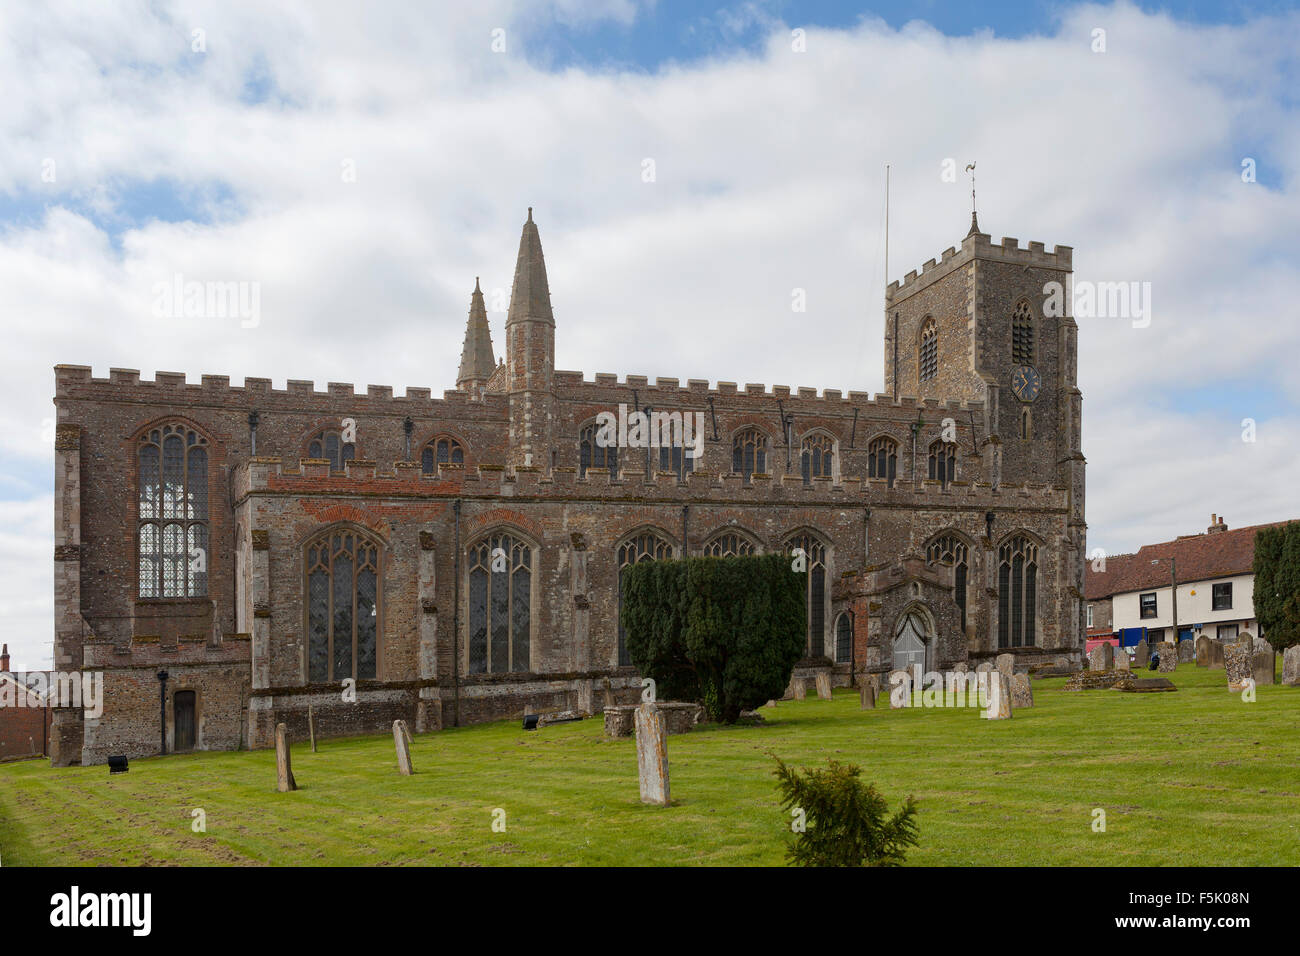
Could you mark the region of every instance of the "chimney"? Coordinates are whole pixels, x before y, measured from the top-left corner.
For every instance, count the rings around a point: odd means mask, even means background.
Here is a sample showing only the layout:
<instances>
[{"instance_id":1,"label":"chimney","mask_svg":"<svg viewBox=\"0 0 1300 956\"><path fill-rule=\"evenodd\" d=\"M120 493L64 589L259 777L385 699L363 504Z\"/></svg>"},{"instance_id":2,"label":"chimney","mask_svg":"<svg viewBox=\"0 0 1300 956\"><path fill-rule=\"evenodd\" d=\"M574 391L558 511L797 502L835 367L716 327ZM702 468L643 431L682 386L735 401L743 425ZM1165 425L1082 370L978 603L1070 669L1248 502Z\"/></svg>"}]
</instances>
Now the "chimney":
<instances>
[{"instance_id":1,"label":"chimney","mask_svg":"<svg viewBox=\"0 0 1300 956\"><path fill-rule=\"evenodd\" d=\"M1212 514L1211 519L1211 524L1207 529L1207 533L1212 534L1226 531L1227 527L1222 517L1216 514Z\"/></svg>"},{"instance_id":2,"label":"chimney","mask_svg":"<svg viewBox=\"0 0 1300 956\"><path fill-rule=\"evenodd\" d=\"M10 672L10 656L8 651L7 642L0 649L0 672Z\"/></svg>"}]
</instances>

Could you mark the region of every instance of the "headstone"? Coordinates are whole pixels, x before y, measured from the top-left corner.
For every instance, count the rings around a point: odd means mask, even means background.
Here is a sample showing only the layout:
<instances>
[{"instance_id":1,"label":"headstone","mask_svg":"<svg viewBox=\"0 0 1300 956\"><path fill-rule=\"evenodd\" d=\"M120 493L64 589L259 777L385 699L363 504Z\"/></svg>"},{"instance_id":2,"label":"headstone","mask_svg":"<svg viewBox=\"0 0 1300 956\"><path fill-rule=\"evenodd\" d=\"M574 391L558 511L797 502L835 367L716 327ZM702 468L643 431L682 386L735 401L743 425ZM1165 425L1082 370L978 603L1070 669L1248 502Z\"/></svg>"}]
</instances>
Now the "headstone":
<instances>
[{"instance_id":1,"label":"headstone","mask_svg":"<svg viewBox=\"0 0 1300 956\"><path fill-rule=\"evenodd\" d=\"M1125 692L1142 693L1177 691L1177 687L1168 678L1136 678L1130 677L1115 683L1114 688Z\"/></svg>"},{"instance_id":2,"label":"headstone","mask_svg":"<svg viewBox=\"0 0 1300 956\"><path fill-rule=\"evenodd\" d=\"M976 673L982 673L990 672L995 669L993 662L986 660L976 666Z\"/></svg>"},{"instance_id":3,"label":"headstone","mask_svg":"<svg viewBox=\"0 0 1300 956\"><path fill-rule=\"evenodd\" d=\"M1177 650L1179 663L1190 663L1195 661L1195 650L1193 641L1189 639L1179 641Z\"/></svg>"},{"instance_id":4,"label":"headstone","mask_svg":"<svg viewBox=\"0 0 1300 956\"><path fill-rule=\"evenodd\" d=\"M990 719L1008 719L1012 717L1012 706L1010 682L1000 671L991 670L988 677L989 687L988 701L989 705L987 709L981 712L981 716Z\"/></svg>"},{"instance_id":5,"label":"headstone","mask_svg":"<svg viewBox=\"0 0 1300 956\"><path fill-rule=\"evenodd\" d=\"M995 668L1010 680L1014 672L1014 665L1015 659L1014 655L1007 653L997 655L995 662Z\"/></svg>"},{"instance_id":6,"label":"headstone","mask_svg":"<svg viewBox=\"0 0 1300 956\"><path fill-rule=\"evenodd\" d=\"M871 710L875 708L877 697L877 690L874 681L863 677L860 687L860 704L862 710Z\"/></svg>"},{"instance_id":7,"label":"headstone","mask_svg":"<svg viewBox=\"0 0 1300 956\"><path fill-rule=\"evenodd\" d=\"M643 803L665 806L670 802L670 792L667 747L667 731L662 716L653 702L648 701L641 704L635 711L635 730L639 776L640 798Z\"/></svg>"},{"instance_id":8,"label":"headstone","mask_svg":"<svg viewBox=\"0 0 1300 956\"><path fill-rule=\"evenodd\" d=\"M816 673L816 687L818 698L824 700L830 700L832 696L831 690L830 675L823 671Z\"/></svg>"},{"instance_id":9,"label":"headstone","mask_svg":"<svg viewBox=\"0 0 1300 956\"><path fill-rule=\"evenodd\" d=\"M291 768L291 764L287 728L284 723L278 723L275 731L278 787L279 792L291 792L296 790L297 786Z\"/></svg>"},{"instance_id":10,"label":"headstone","mask_svg":"<svg viewBox=\"0 0 1300 956\"><path fill-rule=\"evenodd\" d=\"M965 661L961 661L952 666L952 670L955 672L969 672L969 664Z\"/></svg>"},{"instance_id":11,"label":"headstone","mask_svg":"<svg viewBox=\"0 0 1300 956\"><path fill-rule=\"evenodd\" d=\"M604 708L607 709L616 706L616 700L612 688L611 680L608 677L604 679Z\"/></svg>"},{"instance_id":12,"label":"headstone","mask_svg":"<svg viewBox=\"0 0 1300 956\"><path fill-rule=\"evenodd\" d=\"M1237 642L1230 644L1224 648L1224 666L1226 673L1228 687L1229 691L1240 691L1245 689L1247 680L1253 678L1252 655L1251 647L1247 644Z\"/></svg>"},{"instance_id":13,"label":"headstone","mask_svg":"<svg viewBox=\"0 0 1300 956\"><path fill-rule=\"evenodd\" d=\"M1100 672L1112 670L1114 666L1114 647L1109 642L1104 642L1095 646L1089 654L1089 667L1091 671Z\"/></svg>"},{"instance_id":14,"label":"headstone","mask_svg":"<svg viewBox=\"0 0 1300 956\"><path fill-rule=\"evenodd\" d=\"M905 670L897 670L890 672L888 681L889 695L891 709L900 709L910 706L912 693L917 689L911 686L910 674ZM908 693L902 693L905 688ZM899 690L895 694L895 689Z\"/></svg>"},{"instance_id":15,"label":"headstone","mask_svg":"<svg viewBox=\"0 0 1300 956\"><path fill-rule=\"evenodd\" d=\"M1211 639L1207 636L1203 635L1195 638L1195 656L1196 666L1201 667L1209 667L1211 658Z\"/></svg>"},{"instance_id":16,"label":"headstone","mask_svg":"<svg viewBox=\"0 0 1300 956\"><path fill-rule=\"evenodd\" d=\"M1168 641L1162 642L1158 645L1159 663L1158 672L1163 673L1173 672L1176 668L1178 661L1177 649L1173 643Z\"/></svg>"},{"instance_id":17,"label":"headstone","mask_svg":"<svg viewBox=\"0 0 1300 956\"><path fill-rule=\"evenodd\" d=\"M1271 645L1268 650L1254 649L1252 656L1252 665L1253 674L1256 685L1273 685L1275 681L1275 657Z\"/></svg>"},{"instance_id":18,"label":"headstone","mask_svg":"<svg viewBox=\"0 0 1300 956\"><path fill-rule=\"evenodd\" d=\"M1266 650L1270 651L1273 649L1271 644L1264 638L1256 637L1253 642L1253 648L1255 652Z\"/></svg>"},{"instance_id":19,"label":"headstone","mask_svg":"<svg viewBox=\"0 0 1300 956\"><path fill-rule=\"evenodd\" d=\"M1225 643L1216 639L1210 639L1209 644L1208 669L1225 669L1225 664L1224 653Z\"/></svg>"},{"instance_id":20,"label":"headstone","mask_svg":"<svg viewBox=\"0 0 1300 956\"><path fill-rule=\"evenodd\" d=\"M398 770L400 775L408 776L412 775L413 771L409 749L409 738L405 728L405 724L403 720L398 719L393 721L393 733L398 765Z\"/></svg>"},{"instance_id":21,"label":"headstone","mask_svg":"<svg viewBox=\"0 0 1300 956\"><path fill-rule=\"evenodd\" d=\"M1127 650L1123 648L1118 648L1113 651L1113 663L1115 669L1124 670L1130 670L1130 659Z\"/></svg>"},{"instance_id":22,"label":"headstone","mask_svg":"<svg viewBox=\"0 0 1300 956\"><path fill-rule=\"evenodd\" d=\"M804 678L800 677L795 677L792 681L794 699L799 700L806 700L806 683Z\"/></svg>"},{"instance_id":23,"label":"headstone","mask_svg":"<svg viewBox=\"0 0 1300 956\"><path fill-rule=\"evenodd\" d=\"M312 753L317 753L317 747L314 726L314 715L311 704L309 703L308 713L309 733Z\"/></svg>"},{"instance_id":24,"label":"headstone","mask_svg":"<svg viewBox=\"0 0 1300 956\"><path fill-rule=\"evenodd\" d=\"M1300 686L1300 644L1285 649L1283 656L1283 667L1282 684L1289 686Z\"/></svg>"},{"instance_id":25,"label":"headstone","mask_svg":"<svg viewBox=\"0 0 1300 956\"><path fill-rule=\"evenodd\" d=\"M1017 709L1030 707L1034 705L1032 688L1027 674L1012 674L1010 681L1010 692L1012 708Z\"/></svg>"}]
</instances>

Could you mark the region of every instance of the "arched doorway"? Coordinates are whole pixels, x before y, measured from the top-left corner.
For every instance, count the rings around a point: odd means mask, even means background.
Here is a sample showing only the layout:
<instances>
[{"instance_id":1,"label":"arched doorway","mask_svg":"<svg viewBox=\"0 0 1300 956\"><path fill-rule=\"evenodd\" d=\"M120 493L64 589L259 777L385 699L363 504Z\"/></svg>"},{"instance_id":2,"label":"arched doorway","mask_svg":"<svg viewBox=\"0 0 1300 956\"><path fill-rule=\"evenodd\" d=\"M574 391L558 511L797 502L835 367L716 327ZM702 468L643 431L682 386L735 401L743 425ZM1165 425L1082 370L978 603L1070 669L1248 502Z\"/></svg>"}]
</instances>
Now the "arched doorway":
<instances>
[{"instance_id":1,"label":"arched doorway","mask_svg":"<svg viewBox=\"0 0 1300 956\"><path fill-rule=\"evenodd\" d=\"M926 669L927 659L926 654L932 635L932 629L927 618L919 608L913 607L900 616L895 632L893 644L893 670L910 670L915 665L919 665L923 673Z\"/></svg>"}]
</instances>

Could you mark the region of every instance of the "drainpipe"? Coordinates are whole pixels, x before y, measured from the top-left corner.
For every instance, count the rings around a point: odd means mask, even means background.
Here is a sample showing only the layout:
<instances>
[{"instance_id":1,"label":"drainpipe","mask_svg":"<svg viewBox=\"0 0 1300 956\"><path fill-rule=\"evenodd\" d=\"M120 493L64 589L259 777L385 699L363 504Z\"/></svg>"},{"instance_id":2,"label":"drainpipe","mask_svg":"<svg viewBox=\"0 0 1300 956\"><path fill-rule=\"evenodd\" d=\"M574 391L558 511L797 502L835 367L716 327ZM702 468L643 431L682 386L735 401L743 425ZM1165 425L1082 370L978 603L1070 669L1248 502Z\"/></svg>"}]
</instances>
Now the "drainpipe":
<instances>
[{"instance_id":1,"label":"drainpipe","mask_svg":"<svg viewBox=\"0 0 1300 956\"><path fill-rule=\"evenodd\" d=\"M682 510L682 558L689 556L688 545L688 523L689 505L683 505Z\"/></svg>"},{"instance_id":2,"label":"drainpipe","mask_svg":"<svg viewBox=\"0 0 1300 956\"><path fill-rule=\"evenodd\" d=\"M461 499L456 499L453 504L455 520L454 543L454 591L455 597L453 615L453 674L453 726L459 726L459 619L460 597L460 561L461 543L460 527Z\"/></svg>"},{"instance_id":3,"label":"drainpipe","mask_svg":"<svg viewBox=\"0 0 1300 956\"><path fill-rule=\"evenodd\" d=\"M411 459L411 438L414 426L413 420L408 416L404 420L403 424L404 434L404 452L405 450L404 460L409 462Z\"/></svg>"},{"instance_id":4,"label":"drainpipe","mask_svg":"<svg viewBox=\"0 0 1300 956\"><path fill-rule=\"evenodd\" d=\"M160 689L160 755L167 755L166 732L166 684L170 674L164 669L160 669L157 673Z\"/></svg>"}]
</instances>

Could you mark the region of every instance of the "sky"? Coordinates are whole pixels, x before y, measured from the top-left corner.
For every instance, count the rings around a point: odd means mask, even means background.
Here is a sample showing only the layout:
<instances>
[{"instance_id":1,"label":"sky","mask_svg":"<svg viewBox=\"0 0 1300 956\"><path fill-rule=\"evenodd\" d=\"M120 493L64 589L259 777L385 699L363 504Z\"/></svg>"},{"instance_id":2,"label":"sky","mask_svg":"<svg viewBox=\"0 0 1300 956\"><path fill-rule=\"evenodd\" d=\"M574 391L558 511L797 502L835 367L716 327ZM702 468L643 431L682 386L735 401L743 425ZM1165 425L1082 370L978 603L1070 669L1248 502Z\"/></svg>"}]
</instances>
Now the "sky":
<instances>
[{"instance_id":1,"label":"sky","mask_svg":"<svg viewBox=\"0 0 1300 956\"><path fill-rule=\"evenodd\" d=\"M890 166L889 280L960 243L969 225L970 185L961 169L974 160L982 231L1074 247L1075 285L1120 281L1150 292L1147 316L1078 316L1090 546L1115 554L1205 528L1213 511L1234 527L1300 516L1291 477L1300 445L1300 270L1300 15L1293 4L650 3L633 0L480 0L474 4L220 2L0 5L0 320L8 357L0 404L0 633L20 670L49 666L52 640L53 365L185 372L259 377L435 389L453 388L471 290L480 276L498 355L520 227L532 205L546 253L557 331L559 369L883 392L884 172ZM155 285L184 280L245 282L260 295L257 322L159 314ZM793 290L804 290L806 313L792 313Z\"/></svg>"}]
</instances>

